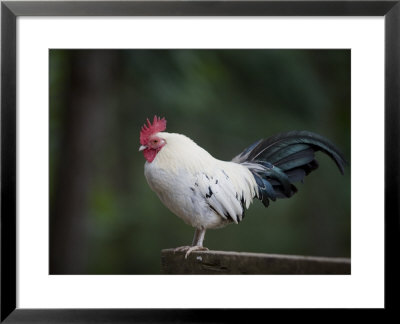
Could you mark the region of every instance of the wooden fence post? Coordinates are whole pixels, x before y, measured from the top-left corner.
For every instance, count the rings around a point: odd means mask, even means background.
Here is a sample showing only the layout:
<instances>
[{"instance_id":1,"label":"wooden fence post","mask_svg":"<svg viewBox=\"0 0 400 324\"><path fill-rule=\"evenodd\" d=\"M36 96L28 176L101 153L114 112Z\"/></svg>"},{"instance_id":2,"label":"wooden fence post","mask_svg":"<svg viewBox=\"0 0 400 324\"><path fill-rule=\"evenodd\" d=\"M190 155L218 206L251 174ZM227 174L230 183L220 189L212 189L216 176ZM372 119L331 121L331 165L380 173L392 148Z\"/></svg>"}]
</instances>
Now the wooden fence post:
<instances>
[{"instance_id":1,"label":"wooden fence post","mask_svg":"<svg viewBox=\"0 0 400 324\"><path fill-rule=\"evenodd\" d=\"M192 252L185 260L185 253L181 252L174 253L174 249L163 249L161 253L162 273L167 274L351 274L351 264L350 259L346 258L317 257L289 255L237 252L219 251L204 251Z\"/></svg>"}]
</instances>

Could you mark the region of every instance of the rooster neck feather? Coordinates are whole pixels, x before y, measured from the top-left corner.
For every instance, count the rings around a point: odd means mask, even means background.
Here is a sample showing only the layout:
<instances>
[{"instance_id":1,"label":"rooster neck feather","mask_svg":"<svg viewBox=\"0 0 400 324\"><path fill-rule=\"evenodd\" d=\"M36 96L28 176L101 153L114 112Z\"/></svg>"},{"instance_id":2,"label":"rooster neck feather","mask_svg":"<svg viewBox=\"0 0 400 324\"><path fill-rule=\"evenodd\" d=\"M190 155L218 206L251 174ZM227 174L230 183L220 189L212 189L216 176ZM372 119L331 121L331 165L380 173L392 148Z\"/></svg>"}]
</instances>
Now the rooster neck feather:
<instances>
[{"instance_id":1,"label":"rooster neck feather","mask_svg":"<svg viewBox=\"0 0 400 324\"><path fill-rule=\"evenodd\" d=\"M192 173L203 171L209 171L210 165L213 165L217 161L215 158L189 138L181 134L161 132L157 135L166 140L166 144L159 152L153 162L157 167L168 170L178 175L179 170L183 168Z\"/></svg>"}]
</instances>

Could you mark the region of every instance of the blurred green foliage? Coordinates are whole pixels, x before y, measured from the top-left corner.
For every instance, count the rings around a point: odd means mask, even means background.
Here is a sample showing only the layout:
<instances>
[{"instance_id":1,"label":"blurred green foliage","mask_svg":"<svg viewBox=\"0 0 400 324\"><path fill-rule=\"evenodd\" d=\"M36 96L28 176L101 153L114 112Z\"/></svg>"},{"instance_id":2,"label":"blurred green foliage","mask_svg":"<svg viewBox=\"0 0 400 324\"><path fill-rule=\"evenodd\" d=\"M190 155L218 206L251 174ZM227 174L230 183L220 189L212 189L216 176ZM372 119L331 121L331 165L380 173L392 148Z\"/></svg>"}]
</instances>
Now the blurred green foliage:
<instances>
[{"instance_id":1,"label":"blurred green foliage","mask_svg":"<svg viewBox=\"0 0 400 324\"><path fill-rule=\"evenodd\" d=\"M147 184L143 174L144 157L138 150L140 129L145 120L156 114L167 118L167 131L185 134L217 158L230 160L249 144L282 131L295 130L307 130L319 133L334 142L350 162L350 50L50 50L50 189L51 223L59 222L65 225L50 228L52 237L61 237L50 250L50 259L66 269L55 273L111 274L160 274L160 249L190 244L195 231L166 209ZM341 176L334 163L320 153L316 155L321 167L305 179L305 184L298 184L299 192L291 198L274 202L267 209L256 199L241 223L217 230L210 230L206 233L205 246L217 250L350 257L350 166L346 167L345 175ZM77 206L70 214L57 211L69 209L73 203ZM72 198L74 188L83 188L77 198ZM83 147L74 151L67 148L79 142ZM59 218L73 217L73 213L78 219L72 223ZM75 265L74 270L67 270L70 263ZM84 186L76 182L85 179ZM75 258L78 249L82 255ZM72 189L63 192L66 186ZM68 263L61 260L68 257Z\"/></svg>"}]
</instances>

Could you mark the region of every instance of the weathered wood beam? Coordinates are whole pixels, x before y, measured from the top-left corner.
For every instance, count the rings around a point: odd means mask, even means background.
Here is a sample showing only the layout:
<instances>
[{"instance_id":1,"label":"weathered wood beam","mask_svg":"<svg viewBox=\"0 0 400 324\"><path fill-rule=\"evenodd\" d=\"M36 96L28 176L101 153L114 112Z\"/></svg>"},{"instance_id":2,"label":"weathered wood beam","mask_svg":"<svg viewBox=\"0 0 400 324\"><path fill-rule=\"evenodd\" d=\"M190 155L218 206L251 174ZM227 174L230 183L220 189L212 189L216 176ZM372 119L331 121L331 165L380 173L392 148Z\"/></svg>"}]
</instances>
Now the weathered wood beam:
<instances>
[{"instance_id":1,"label":"weathered wood beam","mask_svg":"<svg viewBox=\"0 0 400 324\"><path fill-rule=\"evenodd\" d=\"M351 274L351 264L350 259L346 258L317 257L309 256L285 255L240 252L220 251L204 251L192 252L185 260L185 253L181 252L174 253L174 249L165 249L161 251L162 272L165 274Z\"/></svg>"}]
</instances>

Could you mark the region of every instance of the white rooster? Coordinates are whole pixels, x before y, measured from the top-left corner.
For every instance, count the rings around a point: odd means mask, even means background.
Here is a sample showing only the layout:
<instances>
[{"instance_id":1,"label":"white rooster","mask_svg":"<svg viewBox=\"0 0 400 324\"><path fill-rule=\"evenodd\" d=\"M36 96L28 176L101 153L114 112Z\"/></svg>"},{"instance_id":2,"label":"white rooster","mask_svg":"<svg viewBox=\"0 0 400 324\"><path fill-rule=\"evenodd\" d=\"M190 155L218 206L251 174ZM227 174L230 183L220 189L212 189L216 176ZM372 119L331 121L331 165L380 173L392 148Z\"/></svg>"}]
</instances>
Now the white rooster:
<instances>
[{"instance_id":1,"label":"white rooster","mask_svg":"<svg viewBox=\"0 0 400 324\"><path fill-rule=\"evenodd\" d=\"M148 184L166 206L175 214L196 229L191 246L182 246L174 250L186 252L185 259L192 251L208 249L202 246L206 230L219 228L231 223L238 223L243 219L244 213L254 198L259 198L267 208L270 199L274 201L278 198L291 197L297 190L293 183L300 181L318 166L313 153L321 150L334 160L342 174L345 163L343 156L328 140L317 134L305 131L296 131L279 134L270 138L256 142L230 161L224 161L216 159L189 138L180 134L163 132L166 128L166 119L155 116L152 124L147 118L147 124L142 127L140 134L140 148L146 160L144 171Z\"/></svg>"}]
</instances>

